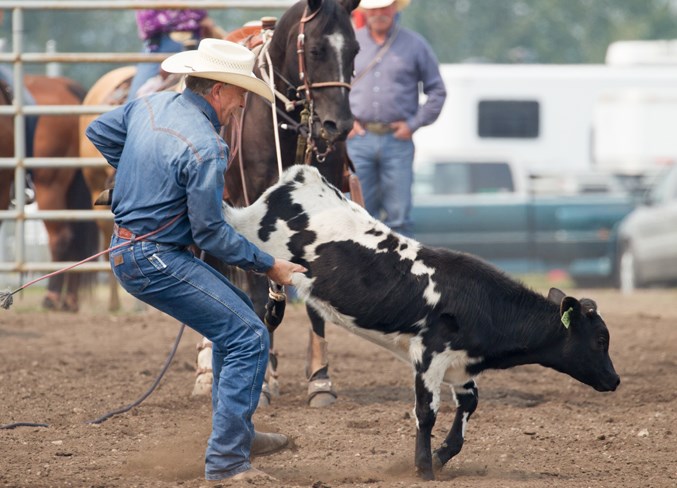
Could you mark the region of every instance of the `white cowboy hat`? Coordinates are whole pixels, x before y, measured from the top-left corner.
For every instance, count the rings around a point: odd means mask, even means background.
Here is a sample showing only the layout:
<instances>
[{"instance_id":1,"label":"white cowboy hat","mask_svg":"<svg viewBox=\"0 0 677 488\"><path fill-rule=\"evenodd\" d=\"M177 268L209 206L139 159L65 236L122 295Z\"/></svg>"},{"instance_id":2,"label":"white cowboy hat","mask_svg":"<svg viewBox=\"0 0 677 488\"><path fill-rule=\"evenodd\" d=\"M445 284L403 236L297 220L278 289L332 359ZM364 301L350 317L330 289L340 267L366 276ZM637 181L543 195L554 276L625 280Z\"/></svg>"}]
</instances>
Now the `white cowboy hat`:
<instances>
[{"instance_id":1,"label":"white cowboy hat","mask_svg":"<svg viewBox=\"0 0 677 488\"><path fill-rule=\"evenodd\" d=\"M397 10L400 11L406 8L410 4L410 0L361 0L358 8L365 9L375 9L387 7L394 3L397 5Z\"/></svg>"},{"instance_id":2,"label":"white cowboy hat","mask_svg":"<svg viewBox=\"0 0 677 488\"><path fill-rule=\"evenodd\" d=\"M161 66L163 70L169 73L184 74L219 81L240 87L257 94L272 102L274 98L271 88L263 81L255 76L252 71L255 61L255 55L247 48L239 44L224 40L209 38L204 38L199 44L197 50L186 51L175 54L164 60Z\"/></svg>"}]
</instances>

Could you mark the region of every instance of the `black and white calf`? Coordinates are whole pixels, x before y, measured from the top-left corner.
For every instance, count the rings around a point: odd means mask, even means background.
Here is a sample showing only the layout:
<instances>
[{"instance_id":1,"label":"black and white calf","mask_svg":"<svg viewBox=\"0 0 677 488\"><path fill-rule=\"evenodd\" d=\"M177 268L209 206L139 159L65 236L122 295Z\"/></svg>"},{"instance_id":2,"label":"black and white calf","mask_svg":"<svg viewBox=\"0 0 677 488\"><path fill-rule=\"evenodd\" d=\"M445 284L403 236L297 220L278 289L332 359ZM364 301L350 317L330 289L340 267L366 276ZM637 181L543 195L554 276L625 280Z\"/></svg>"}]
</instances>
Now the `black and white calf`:
<instances>
[{"instance_id":1,"label":"black and white calf","mask_svg":"<svg viewBox=\"0 0 677 488\"><path fill-rule=\"evenodd\" d=\"M294 282L300 296L328 320L388 349L413 366L416 399L415 412L417 427L415 464L420 477L433 480L433 465L442 466L461 450L467 421L478 405L478 389L473 377L489 368L503 369L525 364L539 364L567 374L599 391L614 391L620 382L608 353L609 333L593 300L573 298L554 288L547 298L528 289L488 264L470 255L443 249L431 249L393 232L357 205L349 201L311 166L294 166L285 172L278 183L269 189L250 207L240 209L226 208L226 219L233 227L267 252L303 264L309 273L295 275ZM431 453L431 433L439 406L442 382L451 384L457 403L456 416L445 440L435 452Z\"/></svg>"}]
</instances>

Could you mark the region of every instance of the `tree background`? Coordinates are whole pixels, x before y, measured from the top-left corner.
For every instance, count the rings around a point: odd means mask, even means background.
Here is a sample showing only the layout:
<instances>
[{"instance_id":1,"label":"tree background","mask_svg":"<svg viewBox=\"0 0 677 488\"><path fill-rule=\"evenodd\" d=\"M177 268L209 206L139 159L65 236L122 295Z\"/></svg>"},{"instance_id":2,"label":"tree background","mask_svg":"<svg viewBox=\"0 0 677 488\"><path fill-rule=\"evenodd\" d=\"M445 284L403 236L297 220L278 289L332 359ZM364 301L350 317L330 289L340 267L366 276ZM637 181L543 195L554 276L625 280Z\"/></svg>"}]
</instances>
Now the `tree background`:
<instances>
[{"instance_id":1,"label":"tree background","mask_svg":"<svg viewBox=\"0 0 677 488\"><path fill-rule=\"evenodd\" d=\"M441 63L475 62L500 63L603 63L608 45L615 40L670 39L677 38L677 0L414 0L401 16L402 24L420 33L429 40ZM133 10L46 11L26 10L24 14L25 26L24 48L28 52L44 51L47 40L56 40L59 52L139 52L143 46L137 35ZM220 26L227 30L235 29L247 21L266 15L280 16L284 10L229 9L225 10L211 10L210 14ZM62 73L77 80L87 88L105 72L119 65L78 63L62 65ZM6 14L0 30L0 36L6 39L5 51L11 50L11 16ZM26 65L26 72L44 72L44 65Z\"/></svg>"}]
</instances>

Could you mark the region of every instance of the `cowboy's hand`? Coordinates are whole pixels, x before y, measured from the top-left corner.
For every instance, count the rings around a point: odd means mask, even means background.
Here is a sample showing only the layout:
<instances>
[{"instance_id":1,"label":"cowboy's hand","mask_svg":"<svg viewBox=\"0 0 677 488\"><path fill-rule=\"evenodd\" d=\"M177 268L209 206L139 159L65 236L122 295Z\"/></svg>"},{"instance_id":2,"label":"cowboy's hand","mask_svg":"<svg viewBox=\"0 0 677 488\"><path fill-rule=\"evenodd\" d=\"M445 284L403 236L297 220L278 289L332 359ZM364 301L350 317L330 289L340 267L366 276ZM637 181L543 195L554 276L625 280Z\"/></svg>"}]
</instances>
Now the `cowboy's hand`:
<instances>
[{"instance_id":1,"label":"cowboy's hand","mask_svg":"<svg viewBox=\"0 0 677 488\"><path fill-rule=\"evenodd\" d=\"M293 273L304 273L308 271L304 266L282 259L276 258L273 266L266 273L269 279L281 285L292 285L291 281Z\"/></svg>"},{"instance_id":2,"label":"cowboy's hand","mask_svg":"<svg viewBox=\"0 0 677 488\"><path fill-rule=\"evenodd\" d=\"M390 124L393 129L393 135L396 139L405 140L411 140L413 133L405 121L397 121Z\"/></svg>"},{"instance_id":3,"label":"cowboy's hand","mask_svg":"<svg viewBox=\"0 0 677 488\"><path fill-rule=\"evenodd\" d=\"M363 136L366 132L359 122L360 121L354 120L353 128L352 129L349 133L348 135L348 139L350 139L356 136L356 135Z\"/></svg>"}]
</instances>

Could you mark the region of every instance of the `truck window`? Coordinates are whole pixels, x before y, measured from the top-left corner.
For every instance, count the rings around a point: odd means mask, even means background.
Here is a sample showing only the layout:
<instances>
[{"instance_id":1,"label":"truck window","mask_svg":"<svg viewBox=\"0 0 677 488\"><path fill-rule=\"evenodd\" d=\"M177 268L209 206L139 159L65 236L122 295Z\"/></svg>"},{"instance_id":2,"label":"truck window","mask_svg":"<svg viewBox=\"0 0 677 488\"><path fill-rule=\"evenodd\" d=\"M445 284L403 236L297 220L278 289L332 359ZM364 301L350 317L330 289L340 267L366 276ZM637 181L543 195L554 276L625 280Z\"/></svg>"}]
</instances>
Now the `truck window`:
<instances>
[{"instance_id":1,"label":"truck window","mask_svg":"<svg viewBox=\"0 0 677 488\"><path fill-rule=\"evenodd\" d=\"M539 102L527 100L481 100L478 105L478 134L480 138L535 138L539 137L540 121Z\"/></svg>"}]
</instances>

